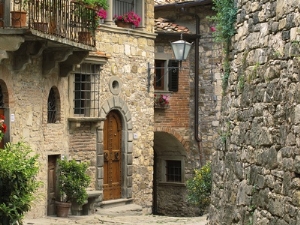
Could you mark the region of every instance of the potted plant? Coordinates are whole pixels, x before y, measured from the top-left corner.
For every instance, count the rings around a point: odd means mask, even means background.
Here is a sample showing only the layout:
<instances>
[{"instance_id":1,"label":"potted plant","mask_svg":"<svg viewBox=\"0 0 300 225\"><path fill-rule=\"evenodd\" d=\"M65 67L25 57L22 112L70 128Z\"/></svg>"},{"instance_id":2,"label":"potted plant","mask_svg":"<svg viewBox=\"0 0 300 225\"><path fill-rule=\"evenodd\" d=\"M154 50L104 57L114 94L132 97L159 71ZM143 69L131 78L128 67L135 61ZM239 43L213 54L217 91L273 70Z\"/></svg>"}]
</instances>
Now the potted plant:
<instances>
[{"instance_id":1,"label":"potted plant","mask_svg":"<svg viewBox=\"0 0 300 225\"><path fill-rule=\"evenodd\" d=\"M103 10L107 10L108 9L108 5L107 0L74 0L73 3L76 4L75 9L75 15L80 18L80 21L82 28L78 33L78 41L81 43L87 44L91 44L91 33L93 33L93 35L95 31L99 25L100 21L100 16L99 18L98 13L101 9Z\"/></svg>"},{"instance_id":2,"label":"potted plant","mask_svg":"<svg viewBox=\"0 0 300 225\"><path fill-rule=\"evenodd\" d=\"M141 19L139 15L132 11L129 12L122 15L115 15L114 18L113 18L117 26L121 27L125 27L129 28L138 27L140 22L141 22Z\"/></svg>"},{"instance_id":3,"label":"potted plant","mask_svg":"<svg viewBox=\"0 0 300 225\"><path fill-rule=\"evenodd\" d=\"M167 108L169 105L169 96L167 95L162 94L159 96L154 95L155 99L154 103L155 105L155 107L162 108Z\"/></svg>"},{"instance_id":4,"label":"potted plant","mask_svg":"<svg viewBox=\"0 0 300 225\"><path fill-rule=\"evenodd\" d=\"M26 17L27 13L26 10L28 7L28 0L21 0L19 4L20 10L15 10L10 12L11 14L11 23L12 27L16 28L25 27L26 25Z\"/></svg>"},{"instance_id":5,"label":"potted plant","mask_svg":"<svg viewBox=\"0 0 300 225\"><path fill-rule=\"evenodd\" d=\"M87 200L88 196L86 190L90 183L90 178L87 174L86 171L88 167L88 163L74 161L76 160L70 160L64 159L62 160L58 160L58 186L60 194L60 201L56 201L57 209L57 216L62 217L67 217L70 208L72 204L76 207L77 206L82 206ZM72 215L77 213L72 211Z\"/></svg>"}]
</instances>

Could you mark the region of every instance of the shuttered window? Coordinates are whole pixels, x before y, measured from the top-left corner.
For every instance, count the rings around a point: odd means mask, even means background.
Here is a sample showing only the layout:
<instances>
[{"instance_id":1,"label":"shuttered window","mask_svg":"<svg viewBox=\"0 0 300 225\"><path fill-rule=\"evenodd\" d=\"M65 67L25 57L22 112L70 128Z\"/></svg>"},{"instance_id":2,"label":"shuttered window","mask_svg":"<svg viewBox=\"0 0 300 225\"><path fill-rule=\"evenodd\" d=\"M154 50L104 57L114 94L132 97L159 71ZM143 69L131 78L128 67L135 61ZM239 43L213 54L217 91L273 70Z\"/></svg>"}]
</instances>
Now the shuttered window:
<instances>
[{"instance_id":1,"label":"shuttered window","mask_svg":"<svg viewBox=\"0 0 300 225\"><path fill-rule=\"evenodd\" d=\"M177 92L178 90L179 74L179 65L178 61L172 60L170 60L168 65L169 77L169 81L168 85L169 91Z\"/></svg>"}]
</instances>

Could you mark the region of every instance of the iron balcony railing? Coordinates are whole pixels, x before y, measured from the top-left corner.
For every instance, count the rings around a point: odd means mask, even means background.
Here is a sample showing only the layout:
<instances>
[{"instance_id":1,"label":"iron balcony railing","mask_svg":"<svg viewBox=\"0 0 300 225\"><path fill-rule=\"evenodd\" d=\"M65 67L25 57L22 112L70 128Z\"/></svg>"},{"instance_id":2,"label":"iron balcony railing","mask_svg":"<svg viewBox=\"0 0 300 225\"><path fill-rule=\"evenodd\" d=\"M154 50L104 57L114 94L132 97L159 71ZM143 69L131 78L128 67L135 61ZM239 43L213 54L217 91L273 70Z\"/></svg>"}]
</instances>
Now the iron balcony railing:
<instances>
[{"instance_id":1,"label":"iron balcony railing","mask_svg":"<svg viewBox=\"0 0 300 225\"><path fill-rule=\"evenodd\" d=\"M27 27L30 29L37 30L46 34L54 35L59 37L64 38L91 46L95 46L95 30L98 24L97 10L82 4L80 2L69 0L13 0L11 3L7 4L6 0L0 0L0 24L5 29L6 27L21 28ZM9 21L6 17L7 16L11 18ZM9 10L11 15L5 11ZM1 14L2 9L2 16Z\"/></svg>"}]
</instances>

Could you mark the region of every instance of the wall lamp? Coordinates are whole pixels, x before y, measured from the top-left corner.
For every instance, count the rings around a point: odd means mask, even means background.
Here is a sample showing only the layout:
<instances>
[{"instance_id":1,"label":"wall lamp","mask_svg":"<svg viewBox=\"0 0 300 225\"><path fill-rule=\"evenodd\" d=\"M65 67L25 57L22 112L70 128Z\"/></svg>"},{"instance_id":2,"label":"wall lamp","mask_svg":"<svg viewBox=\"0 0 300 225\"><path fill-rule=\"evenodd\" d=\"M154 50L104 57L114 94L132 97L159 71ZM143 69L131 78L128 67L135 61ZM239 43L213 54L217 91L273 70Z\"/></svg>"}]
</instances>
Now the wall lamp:
<instances>
[{"instance_id":1,"label":"wall lamp","mask_svg":"<svg viewBox=\"0 0 300 225\"><path fill-rule=\"evenodd\" d=\"M184 40L182 40L182 33L181 35L181 39L177 41L173 42L170 42L175 58L175 59L179 61L179 68L181 68L182 62L184 59L185 61L190 51L192 44L193 46L193 42L191 43L190 43ZM151 73L150 74L151 70L150 63L148 63L148 92L150 91ZM155 67L154 68L155 70Z\"/></svg>"},{"instance_id":2,"label":"wall lamp","mask_svg":"<svg viewBox=\"0 0 300 225\"><path fill-rule=\"evenodd\" d=\"M173 50L176 60L180 61L180 68L181 66L181 62L186 59L188 55L192 45L194 44L186 41L182 40L182 33L181 35L181 39L177 41L173 42L171 42L171 46Z\"/></svg>"}]
</instances>

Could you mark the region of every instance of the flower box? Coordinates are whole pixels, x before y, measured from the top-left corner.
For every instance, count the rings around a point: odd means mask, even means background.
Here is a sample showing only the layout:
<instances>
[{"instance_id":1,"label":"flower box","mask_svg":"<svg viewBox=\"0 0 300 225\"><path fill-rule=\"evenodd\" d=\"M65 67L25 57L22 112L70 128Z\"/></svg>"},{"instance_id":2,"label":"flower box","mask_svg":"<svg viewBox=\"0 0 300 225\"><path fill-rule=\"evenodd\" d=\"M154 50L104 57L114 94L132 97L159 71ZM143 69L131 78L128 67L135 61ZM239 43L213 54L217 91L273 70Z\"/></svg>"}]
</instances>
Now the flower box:
<instances>
[{"instance_id":1,"label":"flower box","mask_svg":"<svg viewBox=\"0 0 300 225\"><path fill-rule=\"evenodd\" d=\"M130 25L131 26L130 28L138 27L141 21L141 20L140 16L132 11L129 12L122 15L115 15L114 18L113 18L117 26L119 26L123 25L123 27L125 26L124 23L128 24L126 26L128 29Z\"/></svg>"},{"instance_id":2,"label":"flower box","mask_svg":"<svg viewBox=\"0 0 300 225\"><path fill-rule=\"evenodd\" d=\"M169 96L167 95L162 94L160 95L156 95L155 93L154 98L155 96L154 103L154 108L166 109L169 108Z\"/></svg>"}]
</instances>

